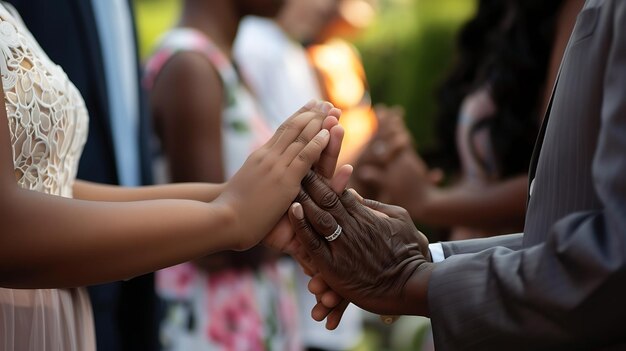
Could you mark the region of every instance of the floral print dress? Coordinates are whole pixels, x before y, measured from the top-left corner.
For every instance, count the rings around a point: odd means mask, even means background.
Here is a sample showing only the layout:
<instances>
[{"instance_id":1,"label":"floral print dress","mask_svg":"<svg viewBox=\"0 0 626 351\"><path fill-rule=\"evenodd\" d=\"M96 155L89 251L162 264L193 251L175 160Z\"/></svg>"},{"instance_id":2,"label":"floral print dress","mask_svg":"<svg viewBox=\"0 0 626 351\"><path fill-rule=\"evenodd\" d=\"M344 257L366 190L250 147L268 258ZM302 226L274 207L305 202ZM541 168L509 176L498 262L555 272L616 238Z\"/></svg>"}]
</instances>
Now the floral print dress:
<instances>
[{"instance_id":1,"label":"floral print dress","mask_svg":"<svg viewBox=\"0 0 626 351\"><path fill-rule=\"evenodd\" d=\"M228 269L207 273L191 263L186 263L157 272L157 291L166 303L165 315L161 328L161 338L164 349L185 351L204 350L301 350L297 324L297 310L295 300L294 264L286 260L252 269ZM270 138L272 134L248 89L243 85L235 68L225 55L201 32L188 28L177 28L165 34L157 50L147 64L146 84L150 89L164 65L178 52L189 51L201 53L217 70L222 80L226 97L224 103L222 130L224 168L227 177L231 177L241 166L249 154Z\"/></svg>"}]
</instances>

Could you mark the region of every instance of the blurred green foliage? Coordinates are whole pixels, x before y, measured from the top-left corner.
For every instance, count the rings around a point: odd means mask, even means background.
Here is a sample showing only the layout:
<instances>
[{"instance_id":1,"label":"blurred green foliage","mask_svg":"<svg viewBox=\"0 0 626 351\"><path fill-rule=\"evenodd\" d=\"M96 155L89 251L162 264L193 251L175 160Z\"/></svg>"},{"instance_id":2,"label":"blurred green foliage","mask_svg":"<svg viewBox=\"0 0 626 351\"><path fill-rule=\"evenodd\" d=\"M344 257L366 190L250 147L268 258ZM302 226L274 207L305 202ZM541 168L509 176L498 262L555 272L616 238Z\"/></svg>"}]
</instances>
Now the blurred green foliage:
<instances>
[{"instance_id":1,"label":"blurred green foliage","mask_svg":"<svg viewBox=\"0 0 626 351\"><path fill-rule=\"evenodd\" d=\"M180 14L181 4L181 0L133 0L134 9L136 17L137 28L139 36L140 55L143 61L148 57L153 49L156 42L162 33L174 25Z\"/></svg>"},{"instance_id":2,"label":"blurred green foliage","mask_svg":"<svg viewBox=\"0 0 626 351\"><path fill-rule=\"evenodd\" d=\"M379 15L374 24L357 40L356 44L361 52L370 85L372 98L375 103L397 104L403 106L407 113L407 123L421 148L429 148L435 142L434 121L436 110L435 93L453 59L455 37L459 27L475 12L476 0L379 0ZM175 23L180 11L180 0L134 0L140 41L140 50L143 60L149 55L158 37Z\"/></svg>"},{"instance_id":3,"label":"blurred green foliage","mask_svg":"<svg viewBox=\"0 0 626 351\"><path fill-rule=\"evenodd\" d=\"M435 94L453 60L456 33L464 22L472 16L476 8L476 0L381 0L378 19L356 43L361 52L369 82L374 103L397 104L405 107L407 123L421 149L433 146L435 141L434 122L436 111Z\"/></svg>"}]
</instances>

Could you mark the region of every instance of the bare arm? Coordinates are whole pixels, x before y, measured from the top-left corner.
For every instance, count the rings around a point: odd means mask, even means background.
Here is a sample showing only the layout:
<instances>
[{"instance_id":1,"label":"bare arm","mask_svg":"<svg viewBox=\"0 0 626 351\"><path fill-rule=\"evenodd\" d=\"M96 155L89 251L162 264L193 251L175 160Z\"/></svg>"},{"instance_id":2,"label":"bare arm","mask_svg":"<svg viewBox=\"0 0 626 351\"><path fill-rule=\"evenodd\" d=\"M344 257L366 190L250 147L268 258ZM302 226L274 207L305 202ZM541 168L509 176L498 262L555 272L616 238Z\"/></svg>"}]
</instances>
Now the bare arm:
<instances>
[{"instance_id":1,"label":"bare arm","mask_svg":"<svg viewBox=\"0 0 626 351\"><path fill-rule=\"evenodd\" d=\"M151 100L157 131L161 139L169 164L169 170L172 182L181 182L198 181L216 183L225 181L222 154L222 117L224 94L222 83L218 74L206 58L191 52L184 52L178 54L170 60L157 79L152 93Z\"/></svg>"},{"instance_id":2,"label":"bare arm","mask_svg":"<svg viewBox=\"0 0 626 351\"><path fill-rule=\"evenodd\" d=\"M425 164L412 148L406 148L383 169L376 167L361 167L361 180L365 175L367 183L373 183L380 189L379 200L406 208L414 220L431 226L444 227L464 226L488 230L502 230L519 231L523 225L527 195L527 175L521 175L491 184L487 184L481 187L475 185L465 186L461 184L445 189L435 186Z\"/></svg>"},{"instance_id":3,"label":"bare arm","mask_svg":"<svg viewBox=\"0 0 626 351\"><path fill-rule=\"evenodd\" d=\"M225 187L220 197L210 204L186 200L159 200L119 203L76 200L47 195L17 188L13 171L10 139L5 107L3 102L0 107L0 191L4 194L0 199L0 286L23 288L67 287L98 283L126 278L199 257L218 250L247 248L259 242L284 213L300 189L300 181L328 143L328 133L319 133L324 114L319 107L303 109L287 121L267 144L250 156L242 168Z\"/></svg>"},{"instance_id":4,"label":"bare arm","mask_svg":"<svg viewBox=\"0 0 626 351\"><path fill-rule=\"evenodd\" d=\"M121 202L149 200L164 199L182 199L206 202L211 202L220 195L226 184L190 183L183 183L153 186L148 186L132 188L100 184L85 181L77 180L74 185L73 190L75 199L98 201Z\"/></svg>"},{"instance_id":5,"label":"bare arm","mask_svg":"<svg viewBox=\"0 0 626 351\"><path fill-rule=\"evenodd\" d=\"M516 177L480 187L472 187L460 185L446 189L434 188L428 196L428 200L419 203L419 197L408 207L413 218L423 223L434 226L450 227L455 226L465 226L487 230L504 228L510 231L522 230L524 220L528 186L527 175L521 175Z\"/></svg>"}]
</instances>

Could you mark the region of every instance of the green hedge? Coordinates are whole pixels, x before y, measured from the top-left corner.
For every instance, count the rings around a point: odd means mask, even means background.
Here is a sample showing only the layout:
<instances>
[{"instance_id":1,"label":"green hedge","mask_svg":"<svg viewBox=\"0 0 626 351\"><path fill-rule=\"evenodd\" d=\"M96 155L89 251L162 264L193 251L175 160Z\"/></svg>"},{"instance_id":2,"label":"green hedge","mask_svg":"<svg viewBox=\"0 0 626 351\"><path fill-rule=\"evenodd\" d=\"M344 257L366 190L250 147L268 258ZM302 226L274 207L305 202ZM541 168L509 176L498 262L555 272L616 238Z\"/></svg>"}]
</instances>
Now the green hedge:
<instances>
[{"instance_id":1,"label":"green hedge","mask_svg":"<svg viewBox=\"0 0 626 351\"><path fill-rule=\"evenodd\" d=\"M421 147L433 146L434 138L434 118L436 105L434 95L452 61L455 36L459 28L474 12L476 4L474 0L432 0L394 1L382 1L378 20L357 43L362 55L374 103L398 104L403 106L407 113L407 124Z\"/></svg>"}]
</instances>

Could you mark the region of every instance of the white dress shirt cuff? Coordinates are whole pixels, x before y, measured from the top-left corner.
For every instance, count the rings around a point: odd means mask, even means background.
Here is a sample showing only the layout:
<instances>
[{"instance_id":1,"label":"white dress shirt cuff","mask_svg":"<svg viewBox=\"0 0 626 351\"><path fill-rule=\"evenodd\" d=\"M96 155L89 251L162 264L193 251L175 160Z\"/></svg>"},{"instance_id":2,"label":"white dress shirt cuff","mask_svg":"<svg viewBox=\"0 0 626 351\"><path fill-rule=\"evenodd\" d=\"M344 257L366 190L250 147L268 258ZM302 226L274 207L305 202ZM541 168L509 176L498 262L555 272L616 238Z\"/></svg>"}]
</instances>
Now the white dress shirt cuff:
<instances>
[{"instance_id":1,"label":"white dress shirt cuff","mask_svg":"<svg viewBox=\"0 0 626 351\"><path fill-rule=\"evenodd\" d=\"M431 255L432 261L433 263L437 263L442 261L445 260L445 257L442 245L441 243L431 243L433 244L429 244L429 248Z\"/></svg>"}]
</instances>

